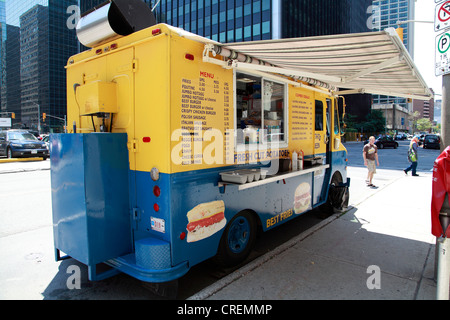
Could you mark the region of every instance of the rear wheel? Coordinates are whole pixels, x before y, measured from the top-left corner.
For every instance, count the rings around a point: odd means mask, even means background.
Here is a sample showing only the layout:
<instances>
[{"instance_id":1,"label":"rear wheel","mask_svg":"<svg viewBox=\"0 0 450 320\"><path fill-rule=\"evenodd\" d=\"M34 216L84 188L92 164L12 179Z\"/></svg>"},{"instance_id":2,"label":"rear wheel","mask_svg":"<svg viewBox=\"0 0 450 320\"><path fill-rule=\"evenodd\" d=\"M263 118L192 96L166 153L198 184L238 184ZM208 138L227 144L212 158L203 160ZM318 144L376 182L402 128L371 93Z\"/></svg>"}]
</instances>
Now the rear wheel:
<instances>
[{"instance_id":1,"label":"rear wheel","mask_svg":"<svg viewBox=\"0 0 450 320\"><path fill-rule=\"evenodd\" d=\"M335 213L335 210L342 212L348 205L349 195L349 191L347 186L343 186L343 179L340 173L336 172L333 176L330 182L330 186L327 201L320 208L319 218L327 218L331 215Z\"/></svg>"},{"instance_id":2,"label":"rear wheel","mask_svg":"<svg viewBox=\"0 0 450 320\"><path fill-rule=\"evenodd\" d=\"M249 211L242 211L233 218L225 229L220 242L218 251L215 261L224 266L231 266L236 265L245 260L248 256L253 248L256 239L257 225L254 217Z\"/></svg>"}]
</instances>

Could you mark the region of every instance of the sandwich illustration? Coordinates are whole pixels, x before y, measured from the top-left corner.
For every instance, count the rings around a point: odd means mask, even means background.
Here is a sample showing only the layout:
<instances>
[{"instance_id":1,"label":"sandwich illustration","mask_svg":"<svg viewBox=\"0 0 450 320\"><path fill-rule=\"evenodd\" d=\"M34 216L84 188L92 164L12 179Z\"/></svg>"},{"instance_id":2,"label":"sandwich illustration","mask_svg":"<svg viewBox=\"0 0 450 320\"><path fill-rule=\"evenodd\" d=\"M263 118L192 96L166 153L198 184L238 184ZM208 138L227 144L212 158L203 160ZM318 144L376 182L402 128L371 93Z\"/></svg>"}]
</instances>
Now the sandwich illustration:
<instances>
[{"instance_id":1,"label":"sandwich illustration","mask_svg":"<svg viewBox=\"0 0 450 320\"><path fill-rule=\"evenodd\" d=\"M191 210L187 213L188 223L186 228L188 232L187 238L187 242L193 242L201 240L207 238L224 228L226 224L226 220L224 215L225 207L224 202L221 200L207 203L203 203L198 205Z\"/></svg>"},{"instance_id":2,"label":"sandwich illustration","mask_svg":"<svg viewBox=\"0 0 450 320\"><path fill-rule=\"evenodd\" d=\"M311 198L310 187L309 183L303 182L305 183L302 183L296 188L294 196L294 210L295 214L299 214L307 210L310 206L311 202Z\"/></svg>"}]
</instances>

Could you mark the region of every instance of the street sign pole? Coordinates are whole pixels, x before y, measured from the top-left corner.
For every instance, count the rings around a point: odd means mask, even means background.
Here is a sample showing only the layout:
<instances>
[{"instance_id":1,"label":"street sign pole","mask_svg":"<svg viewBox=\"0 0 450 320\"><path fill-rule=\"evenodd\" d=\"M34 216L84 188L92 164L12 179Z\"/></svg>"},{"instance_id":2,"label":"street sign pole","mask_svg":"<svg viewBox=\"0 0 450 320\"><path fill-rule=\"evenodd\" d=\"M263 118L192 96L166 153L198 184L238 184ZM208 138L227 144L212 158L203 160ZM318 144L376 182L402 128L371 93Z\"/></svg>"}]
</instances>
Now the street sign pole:
<instances>
[{"instance_id":1,"label":"street sign pole","mask_svg":"<svg viewBox=\"0 0 450 320\"><path fill-rule=\"evenodd\" d=\"M441 119L441 138L440 151L442 152L446 147L450 145L450 28L450 1L443 1L437 0L435 11L435 31L445 31L436 37L435 56L435 76L442 75L442 96ZM445 237L436 238L436 248L435 271L437 285L436 298L440 300L449 300L449 281L450 259L449 244L450 240ZM440 218L441 224L446 224L450 216L450 209L448 201L444 201L443 205L440 211ZM443 225L443 230L446 230L446 226Z\"/></svg>"}]
</instances>

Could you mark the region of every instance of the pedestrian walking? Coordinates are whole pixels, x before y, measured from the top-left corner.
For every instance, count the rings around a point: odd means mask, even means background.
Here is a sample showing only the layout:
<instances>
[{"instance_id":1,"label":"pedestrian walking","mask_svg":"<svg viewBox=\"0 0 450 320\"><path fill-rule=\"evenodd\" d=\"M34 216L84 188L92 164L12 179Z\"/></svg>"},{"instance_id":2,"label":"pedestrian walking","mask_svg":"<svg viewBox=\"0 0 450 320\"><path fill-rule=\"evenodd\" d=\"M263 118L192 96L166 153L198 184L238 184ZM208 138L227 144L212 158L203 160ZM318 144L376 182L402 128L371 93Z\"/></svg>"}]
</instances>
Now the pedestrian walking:
<instances>
[{"instance_id":1,"label":"pedestrian walking","mask_svg":"<svg viewBox=\"0 0 450 320\"><path fill-rule=\"evenodd\" d=\"M418 162L418 150L419 146L418 144L419 140L417 136L416 136L412 138L408 151L408 161L411 162L411 163L408 168L404 169L405 174L407 175L409 171L412 171L412 176L419 176L416 172Z\"/></svg>"},{"instance_id":2,"label":"pedestrian walking","mask_svg":"<svg viewBox=\"0 0 450 320\"><path fill-rule=\"evenodd\" d=\"M379 165L377 150L377 146L375 144L375 138L376 137L372 136L369 139L369 143L364 146L363 151L364 164L368 169L368 173L366 181L368 187L376 187L372 182L373 176L376 172L376 166Z\"/></svg>"}]
</instances>

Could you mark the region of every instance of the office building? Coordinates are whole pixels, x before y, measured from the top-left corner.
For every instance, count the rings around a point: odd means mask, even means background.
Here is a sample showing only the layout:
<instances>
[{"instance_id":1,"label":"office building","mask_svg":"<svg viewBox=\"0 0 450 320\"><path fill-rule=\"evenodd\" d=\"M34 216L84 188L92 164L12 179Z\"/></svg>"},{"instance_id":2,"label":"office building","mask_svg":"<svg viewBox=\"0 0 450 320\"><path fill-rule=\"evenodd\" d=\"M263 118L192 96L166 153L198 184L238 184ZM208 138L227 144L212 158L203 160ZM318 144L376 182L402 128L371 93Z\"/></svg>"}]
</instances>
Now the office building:
<instances>
[{"instance_id":1,"label":"office building","mask_svg":"<svg viewBox=\"0 0 450 320\"><path fill-rule=\"evenodd\" d=\"M154 11L157 21L166 23L221 42L231 42L261 40L277 38L298 37L367 31L366 21L368 16L367 9L371 5L371 0L242 0L161 0ZM20 118L16 122L28 127L37 128L38 120L44 112L50 115L62 118L66 111L66 87L64 67L68 58L79 50L75 30L67 27L66 20L71 16L67 12L67 8L72 5L79 5L81 14L103 3L103 0L6 0L6 23L20 30L19 40L20 54ZM44 130L57 130L62 121L47 117ZM12 76L14 63L6 62L2 64L2 75ZM12 78L1 92L14 92L17 88L17 79ZM2 98L2 109L12 110L13 106L12 98ZM158 1L144 0L151 7ZM347 105L351 106L352 97L348 100Z\"/></svg>"},{"instance_id":2,"label":"office building","mask_svg":"<svg viewBox=\"0 0 450 320\"><path fill-rule=\"evenodd\" d=\"M377 21L374 31L379 31L391 27L397 29L399 26L396 22L401 21L414 20L415 0L374 0L373 5L374 15ZM413 54L414 44L414 23L405 23L399 25L403 29L403 42L411 57L414 58ZM407 99L403 98L379 95L373 95L374 104L398 104L402 107L412 111L412 105Z\"/></svg>"},{"instance_id":3,"label":"office building","mask_svg":"<svg viewBox=\"0 0 450 320\"><path fill-rule=\"evenodd\" d=\"M430 99L429 101L426 101L414 99L413 102L413 112L417 111L420 115L420 118L426 118L430 120L430 121L434 121L435 117L435 103L434 99ZM431 91L434 92L433 89L430 88Z\"/></svg>"},{"instance_id":4,"label":"office building","mask_svg":"<svg viewBox=\"0 0 450 320\"><path fill-rule=\"evenodd\" d=\"M163 22L223 43L310 36L367 31L366 23L367 17L366 12L371 3L371 0L292 0L288 1L274 0L162 0L154 12L158 22Z\"/></svg>"},{"instance_id":5,"label":"office building","mask_svg":"<svg viewBox=\"0 0 450 320\"><path fill-rule=\"evenodd\" d=\"M4 46L4 41L6 41L6 17L5 4L5 0L0 0L0 84L2 89L4 81L3 78L3 71L1 67L4 63L2 62L5 57ZM0 113L1 111L2 111L1 102L2 90L0 89ZM1 112L0 114L0 118L1 116Z\"/></svg>"},{"instance_id":6,"label":"office building","mask_svg":"<svg viewBox=\"0 0 450 320\"><path fill-rule=\"evenodd\" d=\"M77 41L74 30L67 27L66 20L70 17L67 13L67 8L72 5L78 5L78 0L24 0L18 1L6 0L5 4L6 14L6 38L2 42L8 52L5 59L2 59L2 74L5 79L2 84L2 110L10 112L17 110L14 126L38 130L39 123L43 132L62 130L64 117L66 113L66 77L64 68L69 57L77 52ZM17 86L16 74L20 74L20 90ZM43 112L49 115L44 123L42 116ZM20 113L18 109L18 97L20 97Z\"/></svg>"},{"instance_id":7,"label":"office building","mask_svg":"<svg viewBox=\"0 0 450 320\"><path fill-rule=\"evenodd\" d=\"M5 24L6 36L2 42L2 66L1 71L2 75L1 92L1 105L2 117L6 117L11 118L13 112L16 119L11 120L12 125L21 122L21 88L20 65L20 27Z\"/></svg>"}]
</instances>

